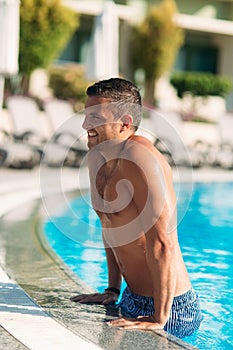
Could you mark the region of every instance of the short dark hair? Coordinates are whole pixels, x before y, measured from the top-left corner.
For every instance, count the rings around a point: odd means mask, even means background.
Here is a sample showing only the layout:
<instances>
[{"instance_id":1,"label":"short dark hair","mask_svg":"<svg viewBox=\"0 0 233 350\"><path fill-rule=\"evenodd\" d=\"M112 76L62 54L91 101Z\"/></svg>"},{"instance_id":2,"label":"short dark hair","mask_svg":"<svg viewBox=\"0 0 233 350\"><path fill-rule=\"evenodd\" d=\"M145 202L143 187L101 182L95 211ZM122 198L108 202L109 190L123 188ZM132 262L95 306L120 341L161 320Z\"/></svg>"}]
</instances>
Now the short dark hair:
<instances>
[{"instance_id":1,"label":"short dark hair","mask_svg":"<svg viewBox=\"0 0 233 350\"><path fill-rule=\"evenodd\" d=\"M120 116L124 113L128 113L132 116L135 129L137 129L140 123L141 119L141 115L142 105L141 96L138 88L131 82L127 80L119 78L111 78L109 79L100 81L95 83L87 88L86 94L89 96L97 96L105 98L112 102L115 107L114 110L116 116Z\"/></svg>"}]
</instances>

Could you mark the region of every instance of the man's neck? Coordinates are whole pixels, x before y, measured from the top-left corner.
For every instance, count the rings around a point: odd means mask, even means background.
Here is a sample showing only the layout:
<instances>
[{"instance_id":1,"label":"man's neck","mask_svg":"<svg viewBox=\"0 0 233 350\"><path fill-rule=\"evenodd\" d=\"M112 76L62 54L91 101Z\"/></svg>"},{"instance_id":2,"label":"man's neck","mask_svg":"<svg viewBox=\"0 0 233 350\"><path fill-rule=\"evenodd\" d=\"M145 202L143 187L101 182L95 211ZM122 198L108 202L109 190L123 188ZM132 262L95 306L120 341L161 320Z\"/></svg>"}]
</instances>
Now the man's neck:
<instances>
[{"instance_id":1,"label":"man's neck","mask_svg":"<svg viewBox=\"0 0 233 350\"><path fill-rule=\"evenodd\" d=\"M100 152L106 161L110 161L110 160L119 158L122 150L124 148L125 140L121 140L117 139L118 140L110 140L105 142L103 146L103 147L100 148Z\"/></svg>"}]
</instances>

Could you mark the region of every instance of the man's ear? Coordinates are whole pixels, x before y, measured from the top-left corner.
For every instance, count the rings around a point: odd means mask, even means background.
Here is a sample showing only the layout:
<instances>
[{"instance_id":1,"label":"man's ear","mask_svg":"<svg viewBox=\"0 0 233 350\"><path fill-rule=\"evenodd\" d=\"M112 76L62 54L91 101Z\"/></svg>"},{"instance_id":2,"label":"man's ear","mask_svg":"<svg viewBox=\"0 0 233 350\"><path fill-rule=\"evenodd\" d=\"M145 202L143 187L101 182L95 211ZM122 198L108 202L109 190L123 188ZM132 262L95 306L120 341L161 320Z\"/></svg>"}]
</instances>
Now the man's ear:
<instances>
[{"instance_id":1,"label":"man's ear","mask_svg":"<svg viewBox=\"0 0 233 350\"><path fill-rule=\"evenodd\" d=\"M121 119L122 124L121 129L121 131L123 131L129 128L133 125L133 119L131 115L124 115Z\"/></svg>"}]
</instances>

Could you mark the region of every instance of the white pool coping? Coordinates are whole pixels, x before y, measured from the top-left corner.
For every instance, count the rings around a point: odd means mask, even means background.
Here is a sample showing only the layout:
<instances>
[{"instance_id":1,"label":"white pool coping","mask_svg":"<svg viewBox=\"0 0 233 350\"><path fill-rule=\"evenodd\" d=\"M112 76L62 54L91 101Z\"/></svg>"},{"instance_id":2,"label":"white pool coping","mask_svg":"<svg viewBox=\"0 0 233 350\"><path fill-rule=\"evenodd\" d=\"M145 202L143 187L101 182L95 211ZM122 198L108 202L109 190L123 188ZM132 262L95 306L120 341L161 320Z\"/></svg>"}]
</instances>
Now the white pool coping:
<instances>
[{"instance_id":1,"label":"white pool coping","mask_svg":"<svg viewBox=\"0 0 233 350\"><path fill-rule=\"evenodd\" d=\"M96 350L101 348L94 344L85 340L78 336L56 321L44 311L26 294L22 288L12 281L0 267L0 290L1 294L0 301L0 325L9 333L20 342L30 349L37 350L43 350L47 349L52 350L62 350L67 349L71 350L84 349Z\"/></svg>"},{"instance_id":2,"label":"white pool coping","mask_svg":"<svg viewBox=\"0 0 233 350\"><path fill-rule=\"evenodd\" d=\"M70 350L85 349L96 350L102 348L76 335L54 319L32 300L20 286L11 279L9 277L0 266L0 325L9 333L20 342L30 349L37 350L61 350L68 349ZM21 179L17 182L17 172L15 172L15 179L9 180L9 177L5 182L1 180L0 191L1 195L0 204L0 216L4 215L12 209L23 203L41 196L41 190L39 178L39 172L30 178L30 172L25 172L25 178L20 174ZM74 190L77 189L77 177L74 171L72 172L67 171L63 179L62 186L64 191ZM82 169L83 183L84 184L87 178L87 169ZM49 186L51 192L58 190L50 180ZM0 250L0 265L3 261L4 257Z\"/></svg>"}]
</instances>

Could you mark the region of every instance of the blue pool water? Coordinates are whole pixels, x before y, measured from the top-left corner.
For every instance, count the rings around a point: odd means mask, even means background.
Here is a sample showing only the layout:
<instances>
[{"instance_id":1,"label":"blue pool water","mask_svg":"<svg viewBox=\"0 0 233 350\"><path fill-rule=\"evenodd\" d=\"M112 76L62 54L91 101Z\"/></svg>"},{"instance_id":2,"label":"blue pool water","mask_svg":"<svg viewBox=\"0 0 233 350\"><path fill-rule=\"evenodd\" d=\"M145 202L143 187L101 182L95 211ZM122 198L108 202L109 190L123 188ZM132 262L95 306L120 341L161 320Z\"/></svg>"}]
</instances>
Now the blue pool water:
<instances>
[{"instance_id":1,"label":"blue pool water","mask_svg":"<svg viewBox=\"0 0 233 350\"><path fill-rule=\"evenodd\" d=\"M201 349L233 349L233 256L232 252L233 244L233 183L210 183L206 184L195 183L188 210L178 226L179 239L185 262L193 285L200 297L204 318L201 326L197 333L183 340ZM52 217L49 221L45 222L45 234L49 243L54 250L78 276L96 290L101 291L107 286L107 277L105 255L101 242L101 231L100 224L96 215L90 207L88 193L84 196L79 197L70 202L70 207L62 215ZM180 191L178 202L178 212L184 211L184 199L191 187L185 184Z\"/></svg>"}]
</instances>

